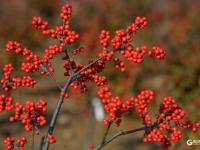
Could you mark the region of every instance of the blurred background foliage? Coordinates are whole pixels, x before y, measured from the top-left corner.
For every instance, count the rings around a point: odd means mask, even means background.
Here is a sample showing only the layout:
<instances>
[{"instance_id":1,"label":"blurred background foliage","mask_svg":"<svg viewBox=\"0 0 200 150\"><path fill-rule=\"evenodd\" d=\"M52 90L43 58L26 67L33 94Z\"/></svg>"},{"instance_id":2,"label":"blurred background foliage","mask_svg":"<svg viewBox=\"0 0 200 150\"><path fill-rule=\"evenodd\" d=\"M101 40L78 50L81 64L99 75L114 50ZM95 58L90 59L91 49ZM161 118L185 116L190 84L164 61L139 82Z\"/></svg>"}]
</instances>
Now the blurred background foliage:
<instances>
[{"instance_id":1,"label":"blurred background foliage","mask_svg":"<svg viewBox=\"0 0 200 150\"><path fill-rule=\"evenodd\" d=\"M82 54L75 57L85 64L88 59L94 58L101 49L98 38L101 29L109 30L112 34L117 29L126 27L133 21L136 16L146 16L149 21L149 26L135 35L133 45L138 46L145 44L149 46L156 45L163 47L167 50L167 56L165 60L159 63L147 58L145 60L143 64L131 64L127 63L127 73L122 73L115 70L111 64L108 64L107 69L102 73L109 78L114 93L126 98L137 93L141 90L149 88L156 92L156 98L155 102L157 105L152 105L152 110L155 110L163 96L173 96L183 107L187 109L190 118L197 121L200 117L200 19L198 19L200 12L200 0L169 0L165 1L161 0L142 0L138 1L134 0L103 0L99 1L89 0L21 0L16 1L10 0L0 0L0 47L1 51L0 60L1 60L0 67L2 68L5 63L10 62L14 63L17 69L16 72L20 72L20 58L13 55L7 55L4 50L5 44L8 40L16 40L21 41L24 46L33 50L37 53L42 53L47 46L55 41L42 36L40 32L34 30L31 25L31 20L34 15L40 16L47 20L52 27L60 23L59 14L59 10L62 4L69 3L73 5L73 16L71 20L71 27L82 35L79 42L68 48L72 49L83 46L88 50ZM102 134L97 133L105 128L99 123L94 123L92 128L90 116L90 100L96 96L96 88L90 85L89 90L85 96L76 93L71 97L71 101L66 103L62 111L56 134L59 135L63 134L63 136L57 136L58 144L53 145L52 149L58 148L63 149L83 149L83 145L92 139L92 142L97 143ZM47 79L35 75L38 81L38 84L35 89L21 89L12 93L18 100L23 101L28 98L32 99L43 98L48 100L50 104L49 111L53 110L58 92L53 84ZM126 138L119 140L106 149L110 149L114 148L118 150L125 149L161 149L155 145L142 144L141 135L137 135L139 136ZM23 134L23 130L20 126L8 124L6 116L2 113L0 117L2 124L0 130L2 138L7 135L19 136ZM125 118L125 123L123 123L121 128L128 128L137 127L140 123L134 112ZM189 138L199 139L199 133L195 134L188 132L183 139L183 143L174 146L173 149L190 149L184 142ZM55 74L58 78L59 82L63 83L65 79L60 71L62 62L58 56L54 63L57 67ZM91 132L81 130L82 126L90 127ZM85 137L89 132L95 139L90 136L86 141ZM14 127L13 131L6 127ZM192 147L194 150L200 147ZM61 132L66 129L65 133ZM84 118L87 118L85 122Z\"/></svg>"}]
</instances>

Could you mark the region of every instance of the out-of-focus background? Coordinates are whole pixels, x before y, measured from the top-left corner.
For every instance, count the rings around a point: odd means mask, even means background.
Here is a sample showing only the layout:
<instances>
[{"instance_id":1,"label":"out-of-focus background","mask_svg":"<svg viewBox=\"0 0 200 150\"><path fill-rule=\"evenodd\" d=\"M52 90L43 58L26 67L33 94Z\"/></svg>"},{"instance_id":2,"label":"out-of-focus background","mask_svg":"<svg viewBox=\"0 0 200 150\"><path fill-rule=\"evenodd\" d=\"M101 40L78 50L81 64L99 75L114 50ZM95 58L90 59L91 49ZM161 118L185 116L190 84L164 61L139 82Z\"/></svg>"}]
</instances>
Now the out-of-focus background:
<instances>
[{"instance_id":1,"label":"out-of-focus background","mask_svg":"<svg viewBox=\"0 0 200 150\"><path fill-rule=\"evenodd\" d=\"M102 1L86 0L67 1L61 0L20 0L16 1L10 0L0 0L0 48L1 52L0 59L0 69L7 62L13 63L17 69L16 73L20 73L20 58L13 55L9 55L4 51L5 43L9 40L17 40L22 42L23 46L31 49L38 53L42 53L47 46L55 41L42 36L41 33L32 28L31 23L33 15L38 15L49 21L50 27L61 23L59 16L60 7L65 3L69 3L73 5L73 15L71 21L71 27L81 34L80 41L73 47L83 46L87 48L87 51L80 55L78 59L84 63L88 59L93 58L101 49L99 45L98 37L101 29L109 30L113 33L117 29L125 27L134 20L135 16L146 16L149 21L149 26L138 32L134 38L134 45L138 46L144 44L151 46L156 45L163 47L167 50L167 56L165 60L161 62L157 62L147 58L143 64L127 64L127 73L121 73L113 69L112 65L108 65L108 69L102 73L107 76L112 84L114 93L126 98L144 89L151 88L156 92L156 99L150 108L155 111L163 96L173 96L187 111L192 120L198 120L200 117L200 22L199 16L200 0L169 0L165 1L161 0L153 1L155 0L100 0ZM90 84L89 90L86 94L82 95L78 92L74 92L70 100L66 101L59 117L55 132L57 143L52 145L50 149L71 150L86 149L89 143L99 144L105 128L101 122L96 121L92 115L91 102L97 95L97 89L94 85ZM46 99L48 102L49 117L53 111L59 92L51 81L46 77L41 77L35 73L35 77L38 82L37 86L33 89L18 88L18 90L11 93L17 100L23 102L27 99L35 100L40 99ZM124 137L117 140L104 149L109 150L113 149L118 150L154 150L163 148L153 143L142 143L142 132ZM2 113L0 116L0 141L6 136L20 137L25 134L30 138L26 149L30 149L31 145L31 133L25 133L22 125L18 123L9 124L8 119L9 113ZM130 129L142 126L135 112L125 116L121 126L112 130L111 134L121 129ZM185 132L182 143L174 144L171 149L181 150L188 149L200 149L200 146L194 146L190 147L186 145L187 139L199 139L200 133ZM61 84L66 80L63 76L60 56L57 56L54 64L57 68L55 74ZM41 136L37 136L35 140L35 147L38 147ZM42 128L41 133L45 134L46 128ZM0 149L4 149L1 141Z\"/></svg>"}]
</instances>

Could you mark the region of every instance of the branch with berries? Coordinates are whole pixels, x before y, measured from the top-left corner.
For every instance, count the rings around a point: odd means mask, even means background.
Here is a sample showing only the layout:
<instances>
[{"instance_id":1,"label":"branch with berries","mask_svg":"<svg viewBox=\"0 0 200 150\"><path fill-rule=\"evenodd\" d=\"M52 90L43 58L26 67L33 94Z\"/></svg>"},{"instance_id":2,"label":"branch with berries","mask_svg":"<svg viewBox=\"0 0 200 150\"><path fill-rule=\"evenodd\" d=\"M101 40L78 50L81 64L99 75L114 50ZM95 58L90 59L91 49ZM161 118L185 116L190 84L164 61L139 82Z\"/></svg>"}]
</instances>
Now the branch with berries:
<instances>
[{"instance_id":1,"label":"branch with berries","mask_svg":"<svg viewBox=\"0 0 200 150\"><path fill-rule=\"evenodd\" d=\"M110 31L102 30L99 37L99 40L102 47L96 59L88 60L85 64L81 64L70 55L77 55L87 50L83 46L73 50L68 50L67 45L73 44L78 40L80 35L75 31L71 29L70 20L72 13L72 5L66 4L61 7L60 17L62 23L53 28L49 28L48 22L37 16L33 17L32 25L35 29L40 30L43 35L56 40L56 43L51 45L44 50L42 55L35 54L33 50L23 47L21 43L16 41L9 41L6 45L6 52L22 56L21 70L25 75L14 75L14 68L13 64L6 64L3 69L3 76L0 82L3 90L7 93L20 87L34 88L37 82L31 75L35 72L45 76L50 77L57 87L60 92L57 102L52 115L50 121L46 120L47 108L48 102L41 99L37 101L27 100L25 104L15 101L13 97L8 96L5 94L0 94L0 112L14 110L14 115L9 118L9 122L21 122L24 126L26 131L30 131L37 135L40 134L39 128L49 123L47 134L41 138L40 150L49 150L50 144L54 144L56 140L54 133L58 117L65 99L69 98L70 94L70 89L79 89L83 94L87 89L87 85L91 82L99 86L104 86L97 92L101 100L107 115L103 122L108 127L100 144L95 147L90 145L90 149L98 150L102 148L119 137L125 135L132 134L139 131L144 131L144 142L155 142L160 143L166 150L171 144L171 142L177 142L181 141L183 129L192 129L195 133L200 126L200 122L193 122L186 118L186 114L182 107L180 107L172 97L164 97L157 112L153 117L149 112L149 105L154 99L154 92L150 89L141 91L137 96L129 98L125 101L118 96L114 96L107 86L108 82L106 76L100 75L106 68L106 63L113 62L115 68L123 72L127 70L124 60L133 63L143 63L146 55L158 61L165 59L166 51L158 46L152 46L150 49L146 44L136 48L133 44L135 34L148 25L146 17L138 17L126 28L117 30L112 37ZM131 130L120 131L109 139L107 137L113 123L119 128L123 115L132 111L136 111L140 116L143 127ZM52 62L56 54L62 54L63 66L64 71L63 76L67 79L63 86L58 82L54 74L54 68ZM12 150L16 147L23 149L27 141L25 137L18 140L8 137L3 141L8 150Z\"/></svg>"}]
</instances>

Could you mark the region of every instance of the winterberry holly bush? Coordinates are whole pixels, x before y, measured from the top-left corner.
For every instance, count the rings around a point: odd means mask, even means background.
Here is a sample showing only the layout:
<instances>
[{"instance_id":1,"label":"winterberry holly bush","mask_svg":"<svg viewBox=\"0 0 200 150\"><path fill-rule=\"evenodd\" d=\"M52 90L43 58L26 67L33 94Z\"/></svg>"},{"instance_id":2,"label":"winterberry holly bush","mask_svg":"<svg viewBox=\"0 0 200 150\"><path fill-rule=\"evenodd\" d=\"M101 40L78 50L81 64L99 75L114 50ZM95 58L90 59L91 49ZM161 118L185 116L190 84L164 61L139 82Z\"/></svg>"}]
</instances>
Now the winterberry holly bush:
<instances>
[{"instance_id":1,"label":"winterberry holly bush","mask_svg":"<svg viewBox=\"0 0 200 150\"><path fill-rule=\"evenodd\" d=\"M120 136L142 131L144 132L144 142L153 142L160 143L166 149L170 146L172 142L180 142L184 129L190 129L195 133L200 126L200 122L193 122L189 119L184 110L176 101L175 99L169 96L163 98L157 111L153 112L155 114L150 113L151 109L148 104L154 102L154 91L147 89L142 91L136 95L124 100L119 96L114 96L109 87L107 77L99 74L106 69L106 63L113 62L114 67L122 72L126 71L125 60L131 63L142 63L147 55L148 56L158 61L164 60L167 52L162 48L155 46L149 47L143 44L140 48L133 45L133 36L141 29L148 25L146 17L136 17L135 21L126 28L117 30L113 36L107 30L102 30L98 39L102 47L100 52L96 59L90 59L85 64L81 64L69 55L77 55L88 49L81 47L74 50L70 50L66 47L76 42L79 38L79 34L75 31L71 29L70 20L72 13L72 6L68 4L62 6L60 16L62 23L54 28L48 28L48 22L37 16L33 17L32 25L35 29L40 30L43 35L56 40L55 44L51 45L45 49L42 55L38 55L31 50L22 46L22 44L16 41L9 41L6 45L6 52L13 53L22 57L21 69L24 75L13 75L14 71L14 66L9 63L4 66L3 71L3 76L1 80L1 85L6 94L0 94L0 112L7 111L14 111L14 115L9 117L9 122L18 122L22 124L27 132L32 132L32 134L40 135L40 127L45 125L48 126L48 131L41 139L40 150L48 150L50 145L56 143L56 137L54 137L54 131L59 113L63 104L64 99L67 99L70 95L69 88L79 90L84 93L87 89L88 82L92 82L98 86L103 86L98 90L98 95L101 100L107 115L103 122L107 127L105 134L99 145L91 145L87 148L95 150L99 150ZM33 73L38 73L47 77L52 77L60 91L59 99L50 120L46 120L48 102L42 99L36 100L26 100L25 105L15 99L7 93L20 87L32 88L38 83L32 76ZM132 111L136 111L140 117L143 127L130 130L126 130L118 132L110 138L106 138L113 123L118 127L123 120L123 115ZM62 87L53 75L54 70L52 62L55 55L60 53L63 55L63 74L67 80ZM11 150L15 148L24 149L24 145L28 142L26 137L13 138L7 136L3 142L7 149Z\"/></svg>"}]
</instances>

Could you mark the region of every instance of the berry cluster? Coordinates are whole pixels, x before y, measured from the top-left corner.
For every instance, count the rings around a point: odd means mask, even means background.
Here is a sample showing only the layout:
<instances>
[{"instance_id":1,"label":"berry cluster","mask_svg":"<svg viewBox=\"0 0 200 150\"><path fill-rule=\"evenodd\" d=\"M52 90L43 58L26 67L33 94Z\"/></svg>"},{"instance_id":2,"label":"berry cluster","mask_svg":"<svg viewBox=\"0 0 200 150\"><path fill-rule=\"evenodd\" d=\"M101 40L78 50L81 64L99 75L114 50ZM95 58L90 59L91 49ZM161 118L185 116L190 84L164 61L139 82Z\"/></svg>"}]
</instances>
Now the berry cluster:
<instances>
[{"instance_id":1,"label":"berry cluster","mask_svg":"<svg viewBox=\"0 0 200 150\"><path fill-rule=\"evenodd\" d=\"M180 107L172 97L164 97L162 102L160 105L158 110L159 114L155 114L155 120L151 117L149 110L149 104L154 98L154 92L151 90L144 90L139 93L136 97L132 97L123 102L119 96L113 96L108 87L102 87L98 92L98 96L102 99L102 103L106 112L108 113L109 117L104 119L104 125L108 125L111 120L118 126L120 125L122 116L125 112L129 112L133 110L136 110L141 118L143 123L146 127L144 137L144 142L156 142L161 143L163 147L167 149L171 144L171 142L179 142L182 138L182 130L190 128L195 133L200 126L200 122L193 122L189 120L185 120L186 114L184 110Z\"/></svg>"},{"instance_id":2,"label":"berry cluster","mask_svg":"<svg viewBox=\"0 0 200 150\"><path fill-rule=\"evenodd\" d=\"M196 131L199 126L199 123L194 123L191 121L183 119L186 117L186 113L185 112L176 102L174 98L170 97L164 97L161 104L160 104L158 112L159 112L159 114L155 114L156 122L157 122L157 126L153 127L154 128L150 130L146 130L145 136L144 138L144 142L149 142L154 141L152 142L157 142L161 143L164 148L167 149L168 149L169 146L171 146L171 142L178 142L182 139L182 135L183 129L190 128L193 130L195 127Z\"/></svg>"},{"instance_id":3,"label":"berry cluster","mask_svg":"<svg viewBox=\"0 0 200 150\"><path fill-rule=\"evenodd\" d=\"M22 103L16 102L15 107L15 112L14 116L11 116L9 120L11 122L20 121L23 125L24 123L25 129L26 131L30 131L34 128L41 126L44 126L46 123L45 114L46 116L47 108L46 109L47 102L43 100L39 100L35 102L28 100L27 100L25 105L20 104Z\"/></svg>"},{"instance_id":4,"label":"berry cluster","mask_svg":"<svg viewBox=\"0 0 200 150\"><path fill-rule=\"evenodd\" d=\"M52 45L45 49L43 58L43 62L46 63L47 63L51 60L52 60L55 54L62 53L64 49L64 45L62 44L59 45L57 44L53 45Z\"/></svg>"},{"instance_id":5,"label":"berry cluster","mask_svg":"<svg viewBox=\"0 0 200 150\"><path fill-rule=\"evenodd\" d=\"M48 140L50 144L54 144L56 141L55 137L53 136L55 135L49 134L48 136Z\"/></svg>"},{"instance_id":6,"label":"berry cluster","mask_svg":"<svg viewBox=\"0 0 200 150\"><path fill-rule=\"evenodd\" d=\"M32 24L36 29L41 30L39 29L44 30L47 28L48 24L49 23L45 21L40 17L34 16L33 19Z\"/></svg>"},{"instance_id":7,"label":"berry cluster","mask_svg":"<svg viewBox=\"0 0 200 150\"><path fill-rule=\"evenodd\" d=\"M141 91L136 97L132 97L128 100L132 102L133 102L134 107L135 109L139 114L143 122L143 124L148 125L150 125L152 123L152 119L149 114L149 110L148 106L149 102L151 102L152 101L154 96L154 92L151 90L145 90Z\"/></svg>"},{"instance_id":8,"label":"berry cluster","mask_svg":"<svg viewBox=\"0 0 200 150\"><path fill-rule=\"evenodd\" d=\"M153 91L149 90L145 90L140 93L137 97L132 97L123 102L119 96L112 97L112 93L109 91L108 87L103 87L98 91L98 95L102 100L102 102L104 106L105 111L109 114L109 118L107 118L104 120L104 124L106 125L110 122L108 121L111 120L115 122L117 126L119 126L121 121L121 118L124 112L130 112L134 106L136 110L140 115L140 116L142 119L144 124L147 125L148 125L152 123L152 120L149 114L148 113L148 109L147 105L153 98Z\"/></svg>"},{"instance_id":9,"label":"berry cluster","mask_svg":"<svg viewBox=\"0 0 200 150\"><path fill-rule=\"evenodd\" d=\"M101 58L105 61L109 61L113 58L114 54L114 52L113 51L109 51L105 48L103 48L102 52L99 53L99 57L103 57Z\"/></svg>"},{"instance_id":10,"label":"berry cluster","mask_svg":"<svg viewBox=\"0 0 200 150\"><path fill-rule=\"evenodd\" d=\"M39 70L39 67L41 63L42 65L42 61L39 56L35 54L30 50L26 48L22 48L22 47L20 43L15 41L8 41L8 43L6 45L6 51L9 52L13 53L13 52L19 55L21 55L25 58L25 62L22 62L21 68L22 70L23 71L27 73L28 72L34 72Z\"/></svg>"},{"instance_id":11,"label":"berry cluster","mask_svg":"<svg viewBox=\"0 0 200 150\"><path fill-rule=\"evenodd\" d=\"M15 52L17 54L22 53L23 50L21 44L19 42L13 41L8 41L6 45L6 51L9 52Z\"/></svg>"},{"instance_id":12,"label":"berry cluster","mask_svg":"<svg viewBox=\"0 0 200 150\"><path fill-rule=\"evenodd\" d=\"M114 66L117 70L119 67L121 71L124 72L125 72L126 68L125 67L125 63L118 58L115 58L114 61Z\"/></svg>"},{"instance_id":13,"label":"berry cluster","mask_svg":"<svg viewBox=\"0 0 200 150\"><path fill-rule=\"evenodd\" d=\"M67 98L69 97L69 94L64 92L65 91L61 91L60 94L60 96Z\"/></svg>"},{"instance_id":14,"label":"berry cluster","mask_svg":"<svg viewBox=\"0 0 200 150\"><path fill-rule=\"evenodd\" d=\"M80 73L79 77L75 79L73 83L72 82L70 86L76 89L79 85L80 86L81 92L85 92L87 89L87 83L90 81L94 83L98 86L102 86L106 84L107 84L107 78L104 76L97 75L97 73L103 72L101 71L104 69L105 65L105 61L101 59L100 59L97 61L89 67L88 67L84 70L81 72ZM87 66L85 65L79 64L79 65L77 64L73 64L75 72L79 71L84 68Z\"/></svg>"},{"instance_id":15,"label":"berry cluster","mask_svg":"<svg viewBox=\"0 0 200 150\"><path fill-rule=\"evenodd\" d=\"M102 30L100 36L99 35L100 42L103 47L101 52L99 54L100 58L101 56L104 61L110 61L113 57L115 52L119 52L124 58L131 62L138 63L142 63L144 60L144 55L147 54L152 57L154 57L158 60L160 60L164 59L165 55L165 50L156 46L153 46L152 50L148 51L148 50L147 46L143 45L140 49L139 47L134 48L132 44L129 43L133 41L133 40L132 36L137 33L135 32L140 29L145 27L147 24L147 19L144 17L137 17L134 23L133 23L125 29L121 29L116 31L114 37L111 39L110 32L108 31ZM115 66L115 68L120 68L123 73L125 70L125 64L124 62L119 60L119 58L114 58ZM109 42L111 41L111 46L112 48L109 47Z\"/></svg>"},{"instance_id":16,"label":"berry cluster","mask_svg":"<svg viewBox=\"0 0 200 150\"><path fill-rule=\"evenodd\" d=\"M27 139L24 137L17 139L12 138L10 137L6 137L8 138L4 139L4 144L7 148L7 150L13 150L14 148L18 148L20 150L24 150L24 147L27 142Z\"/></svg>"},{"instance_id":17,"label":"berry cluster","mask_svg":"<svg viewBox=\"0 0 200 150\"><path fill-rule=\"evenodd\" d=\"M0 97L0 112L3 112L4 110L9 111L13 110L14 106L13 102L13 98L11 97L9 97L3 94L1 94Z\"/></svg>"},{"instance_id":18,"label":"berry cluster","mask_svg":"<svg viewBox=\"0 0 200 150\"><path fill-rule=\"evenodd\" d=\"M110 32L108 31L102 30L100 34L100 37L99 37L101 45L104 47L107 47L109 43L110 37Z\"/></svg>"},{"instance_id":19,"label":"berry cluster","mask_svg":"<svg viewBox=\"0 0 200 150\"><path fill-rule=\"evenodd\" d=\"M132 36L135 34L138 29L143 28L147 25L147 21L146 17L137 17L135 20L135 22L131 24L131 25L127 27L129 28L118 30L116 31L115 34L114 38L111 40L112 44L112 46L114 49L118 49L124 45L122 44L127 44L127 43L132 41L133 40Z\"/></svg>"},{"instance_id":20,"label":"berry cluster","mask_svg":"<svg viewBox=\"0 0 200 150\"><path fill-rule=\"evenodd\" d=\"M143 58L145 54L146 54L148 49L147 48L146 46L142 46L141 48L134 48L130 43L128 46L127 44L126 50L121 50L120 53L123 57L125 57L128 61L136 63L142 63L144 60L144 58Z\"/></svg>"},{"instance_id":21,"label":"berry cluster","mask_svg":"<svg viewBox=\"0 0 200 150\"><path fill-rule=\"evenodd\" d=\"M137 63L143 63L145 54L158 60L164 59L166 54L165 50L156 46L149 48L145 45L139 47L135 47L132 45L133 37L139 29L146 27L148 23L146 17L136 17L135 21L126 28L117 30L111 39L110 31L102 30L99 37L100 43L102 46L102 51L98 54L99 58L95 61L89 60L86 65L80 64L69 56L69 50L67 49L67 45L75 42L79 38L79 34L70 28L69 20L72 15L72 5L67 4L62 7L60 14L60 17L63 23L50 29L48 26L48 22L37 16L33 17L32 25L44 35L57 40L58 42L46 48L41 56L35 53L30 49L22 47L21 43L14 41L9 41L6 45L6 51L10 53L14 53L23 57L23 59L21 66L21 70L26 73L38 72L42 74L48 75L55 70L52 66L52 60L56 54L63 53L63 67L65 70L64 75L69 77L69 86L77 89L79 86L82 93L87 90L87 83L92 82L99 86L103 86L107 84L107 77L99 75L105 68L106 62L110 61L114 61L115 68L119 68L122 72L126 71L125 64L120 57L124 58L130 62ZM139 115L145 127L144 142L150 142L152 141L161 143L164 148L168 148L171 144L172 141L177 142L182 138L182 129L192 129L195 133L200 126L200 122L193 122L189 120L185 120L186 114L182 107L180 107L172 97L165 97L159 107L158 112L153 118L149 112L149 104L152 100L153 102L154 94L152 90L142 90L139 94L124 101L118 96L113 96L108 87L103 87L97 92L102 101L105 110L108 114L108 117L104 119L104 124L107 125L112 121L117 126L121 124L123 114L135 110ZM35 129L46 124L46 120L45 118L47 111L47 102L43 100L33 101L29 100L28 99L24 105L19 102L13 103L13 98L2 94L0 96L0 112L5 110L9 111L15 108L14 116L9 117L10 122L20 121L25 127L25 131L30 131ZM11 74L14 70L13 64L6 64L3 70L3 77L0 82L4 91L9 91L18 87L16 86L29 87L33 87L37 83L31 76L11 76ZM8 137L3 141L8 150L12 149L16 146L22 150L27 141L24 137L17 140ZM48 140L45 140L52 144L56 142L53 132L54 131L48 130ZM59 87L61 98L69 97L68 89ZM82 47L70 51L74 55L75 55L86 50ZM59 110L55 109L55 114L58 115ZM116 58L115 55L116 52L120 53ZM61 106L62 103L58 102L57 106ZM91 149L93 149L95 145L90 145ZM60 109L62 107L55 107Z\"/></svg>"},{"instance_id":22,"label":"berry cluster","mask_svg":"<svg viewBox=\"0 0 200 150\"><path fill-rule=\"evenodd\" d=\"M80 47L80 48L73 50L72 53L73 55L77 55L77 54L85 51L85 48L84 47Z\"/></svg>"},{"instance_id":23,"label":"berry cluster","mask_svg":"<svg viewBox=\"0 0 200 150\"><path fill-rule=\"evenodd\" d=\"M152 46L152 50L148 52L149 56L155 57L156 59L161 60L165 57L166 53L162 48L154 46L153 48Z\"/></svg>"},{"instance_id":24,"label":"berry cluster","mask_svg":"<svg viewBox=\"0 0 200 150\"><path fill-rule=\"evenodd\" d=\"M71 58L69 60L69 58L65 56L61 59L66 60L62 63L64 64L62 65L65 70L64 76L65 75L66 76L70 76L72 71L72 70L76 70L81 67L79 66L81 65L76 64L75 60Z\"/></svg>"},{"instance_id":25,"label":"berry cluster","mask_svg":"<svg viewBox=\"0 0 200 150\"><path fill-rule=\"evenodd\" d=\"M6 92L17 88L17 86L28 87L35 87L33 86L37 83L36 82L32 77L28 76L16 76L12 77L11 74L14 70L14 68L12 64L7 64L4 66L3 73L4 71L4 76L0 81L2 85L2 87Z\"/></svg>"},{"instance_id":26,"label":"berry cluster","mask_svg":"<svg viewBox=\"0 0 200 150\"><path fill-rule=\"evenodd\" d=\"M70 30L69 20L72 14L72 9L71 5L66 4L65 6L64 4L61 10L60 16L63 21L63 26L57 26L54 28L50 29L46 29L46 25L45 28L41 28L41 27L39 28L43 30L42 33L42 34L50 37L56 39L58 39L61 43L70 44L74 43L79 37L79 34L72 30ZM36 29L38 29L34 24L33 24ZM47 22L43 21L41 22L45 22L45 23Z\"/></svg>"},{"instance_id":27,"label":"berry cluster","mask_svg":"<svg viewBox=\"0 0 200 150\"><path fill-rule=\"evenodd\" d=\"M71 17L72 13L72 6L68 4L62 6L60 15L61 19L66 20L67 20Z\"/></svg>"}]
</instances>

